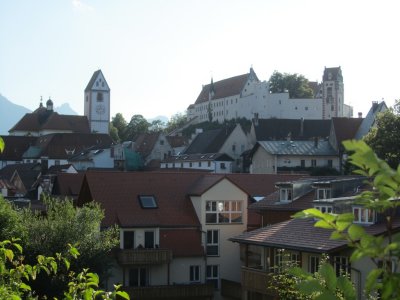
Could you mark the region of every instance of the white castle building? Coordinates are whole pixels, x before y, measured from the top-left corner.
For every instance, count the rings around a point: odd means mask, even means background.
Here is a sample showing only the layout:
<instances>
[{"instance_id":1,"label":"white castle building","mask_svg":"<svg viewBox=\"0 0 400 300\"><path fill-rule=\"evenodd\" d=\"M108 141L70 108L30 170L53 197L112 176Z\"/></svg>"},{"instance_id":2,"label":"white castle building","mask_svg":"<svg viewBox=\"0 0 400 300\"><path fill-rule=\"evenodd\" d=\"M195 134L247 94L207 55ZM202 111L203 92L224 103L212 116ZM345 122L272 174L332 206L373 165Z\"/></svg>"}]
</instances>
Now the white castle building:
<instances>
[{"instance_id":1,"label":"white castle building","mask_svg":"<svg viewBox=\"0 0 400 300\"><path fill-rule=\"evenodd\" d=\"M198 123L206 121L217 121L221 123L226 120L238 118L245 118L250 120L256 116L259 118L312 119L329 119L333 117L352 117L353 111L351 106L344 104L344 88L342 72L340 67L334 68L325 68L323 76L322 83L310 82L310 86L314 91L314 98L308 99L296 99L290 98L288 92L280 93L273 93L269 92L269 83L266 81L260 81L251 67L249 73L222 80L214 83L212 79L210 84L204 86L196 101L188 107L188 119L194 123Z\"/></svg>"}]
</instances>

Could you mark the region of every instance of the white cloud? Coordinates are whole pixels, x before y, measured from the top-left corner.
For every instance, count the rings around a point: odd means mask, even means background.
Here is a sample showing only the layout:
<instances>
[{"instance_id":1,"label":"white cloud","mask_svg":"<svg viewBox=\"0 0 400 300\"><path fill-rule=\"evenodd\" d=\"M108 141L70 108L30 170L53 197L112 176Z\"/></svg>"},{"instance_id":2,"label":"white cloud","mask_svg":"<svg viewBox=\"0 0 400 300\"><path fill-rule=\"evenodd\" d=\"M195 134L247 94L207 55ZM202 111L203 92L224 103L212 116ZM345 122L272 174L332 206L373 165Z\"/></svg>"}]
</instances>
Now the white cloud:
<instances>
[{"instance_id":1,"label":"white cloud","mask_svg":"<svg viewBox=\"0 0 400 300\"><path fill-rule=\"evenodd\" d=\"M93 7L87 4L80 0L72 0L72 4L74 8L82 12L88 11L92 11L93 9Z\"/></svg>"}]
</instances>

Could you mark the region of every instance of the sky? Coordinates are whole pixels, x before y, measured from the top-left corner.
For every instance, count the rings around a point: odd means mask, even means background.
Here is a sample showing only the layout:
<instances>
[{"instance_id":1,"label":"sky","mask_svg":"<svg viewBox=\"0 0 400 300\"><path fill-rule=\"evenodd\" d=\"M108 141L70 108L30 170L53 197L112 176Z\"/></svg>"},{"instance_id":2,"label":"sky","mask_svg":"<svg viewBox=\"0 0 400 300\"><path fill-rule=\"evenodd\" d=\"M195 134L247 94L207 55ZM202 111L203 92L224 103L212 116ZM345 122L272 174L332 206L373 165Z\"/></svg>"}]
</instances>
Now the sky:
<instances>
[{"instance_id":1,"label":"sky","mask_svg":"<svg viewBox=\"0 0 400 300\"><path fill-rule=\"evenodd\" d=\"M94 71L101 69L111 89L111 115L121 112L128 121L135 113L151 118L161 115L169 117L177 113L184 113L188 106L194 103L203 85L230 77L248 73L251 65L260 80L268 80L274 71L302 74L311 81L321 81L324 67L341 67L344 79L345 103L353 106L355 118L360 110L365 116L373 101L385 100L389 106L400 97L400 47L398 13L400 9L400 1L338 0L333 1L317 0L149 0L143 1L121 0L0 0L0 93L11 101L32 110L38 107L41 95L46 101L50 96L56 107L66 102L79 114L83 114L83 92Z\"/></svg>"}]
</instances>

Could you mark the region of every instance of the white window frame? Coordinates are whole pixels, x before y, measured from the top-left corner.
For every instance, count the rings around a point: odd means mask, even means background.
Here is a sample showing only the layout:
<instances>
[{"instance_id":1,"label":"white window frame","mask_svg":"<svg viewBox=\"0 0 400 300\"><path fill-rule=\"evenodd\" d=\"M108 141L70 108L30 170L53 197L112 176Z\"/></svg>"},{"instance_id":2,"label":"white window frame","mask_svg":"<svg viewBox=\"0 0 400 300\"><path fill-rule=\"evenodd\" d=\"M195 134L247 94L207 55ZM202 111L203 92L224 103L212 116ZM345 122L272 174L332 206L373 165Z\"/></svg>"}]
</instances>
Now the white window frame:
<instances>
[{"instance_id":1,"label":"white window frame","mask_svg":"<svg viewBox=\"0 0 400 300\"><path fill-rule=\"evenodd\" d=\"M211 282L214 283L215 289L218 290L219 288L219 265L207 265L206 268L206 281L207 283Z\"/></svg>"},{"instance_id":2,"label":"white window frame","mask_svg":"<svg viewBox=\"0 0 400 300\"><path fill-rule=\"evenodd\" d=\"M349 257L345 256L334 256L333 260L336 277L344 275L347 275L351 273L350 270L350 266Z\"/></svg>"},{"instance_id":3,"label":"white window frame","mask_svg":"<svg viewBox=\"0 0 400 300\"><path fill-rule=\"evenodd\" d=\"M189 269L189 281L192 282L200 282L200 265L191 265Z\"/></svg>"},{"instance_id":4,"label":"white window frame","mask_svg":"<svg viewBox=\"0 0 400 300\"><path fill-rule=\"evenodd\" d=\"M291 188L280 188L280 201L283 202L289 202L293 201L293 189Z\"/></svg>"},{"instance_id":5,"label":"white window frame","mask_svg":"<svg viewBox=\"0 0 400 300\"><path fill-rule=\"evenodd\" d=\"M323 213L333 213L333 207L330 205L314 205L314 208L319 210Z\"/></svg>"},{"instance_id":6,"label":"white window frame","mask_svg":"<svg viewBox=\"0 0 400 300\"><path fill-rule=\"evenodd\" d=\"M310 273L314 273L318 271L320 264L320 258L319 256L311 255L309 256L308 265L308 269Z\"/></svg>"},{"instance_id":7,"label":"white window frame","mask_svg":"<svg viewBox=\"0 0 400 300\"><path fill-rule=\"evenodd\" d=\"M354 217L354 223L363 224L374 224L375 222L375 212L372 210L371 209L360 206L354 206L352 209Z\"/></svg>"},{"instance_id":8,"label":"white window frame","mask_svg":"<svg viewBox=\"0 0 400 300\"><path fill-rule=\"evenodd\" d=\"M219 256L219 242L220 238L219 234L219 230L215 229L210 229L212 230L207 230L206 237L206 252L207 256ZM216 250L216 251L214 250L215 248ZM209 250L210 248L210 252Z\"/></svg>"},{"instance_id":9,"label":"white window frame","mask_svg":"<svg viewBox=\"0 0 400 300\"><path fill-rule=\"evenodd\" d=\"M206 218L205 220L206 224L239 224L243 223L243 201L239 200L228 200L218 201L210 200L206 202Z\"/></svg>"},{"instance_id":10,"label":"white window frame","mask_svg":"<svg viewBox=\"0 0 400 300\"><path fill-rule=\"evenodd\" d=\"M318 188L317 191L317 198L318 200L323 199L330 199L332 197L331 192L331 188ZM321 196L323 197L320 197Z\"/></svg>"}]
</instances>

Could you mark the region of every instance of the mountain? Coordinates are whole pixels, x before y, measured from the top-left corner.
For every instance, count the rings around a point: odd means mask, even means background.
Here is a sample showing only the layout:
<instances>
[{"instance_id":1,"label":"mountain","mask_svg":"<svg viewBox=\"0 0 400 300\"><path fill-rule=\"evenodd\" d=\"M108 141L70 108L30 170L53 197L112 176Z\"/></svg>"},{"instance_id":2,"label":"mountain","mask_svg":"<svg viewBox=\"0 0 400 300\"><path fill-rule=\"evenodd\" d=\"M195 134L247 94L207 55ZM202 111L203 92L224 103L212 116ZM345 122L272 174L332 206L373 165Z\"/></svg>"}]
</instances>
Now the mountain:
<instances>
[{"instance_id":1,"label":"mountain","mask_svg":"<svg viewBox=\"0 0 400 300\"><path fill-rule=\"evenodd\" d=\"M1 112L0 120L1 118L0 127L0 134L3 135L8 135L8 130L12 128L26 113L32 112L28 109L22 106L13 103L7 99L7 98L0 94L0 114Z\"/></svg>"},{"instance_id":2,"label":"mountain","mask_svg":"<svg viewBox=\"0 0 400 300\"><path fill-rule=\"evenodd\" d=\"M156 120L159 120L166 124L169 120L166 116L155 116L157 117L147 119L148 122L150 123Z\"/></svg>"},{"instance_id":3,"label":"mountain","mask_svg":"<svg viewBox=\"0 0 400 300\"><path fill-rule=\"evenodd\" d=\"M64 103L53 110L60 114L67 115L78 115L78 113L73 110L68 103Z\"/></svg>"}]
</instances>

